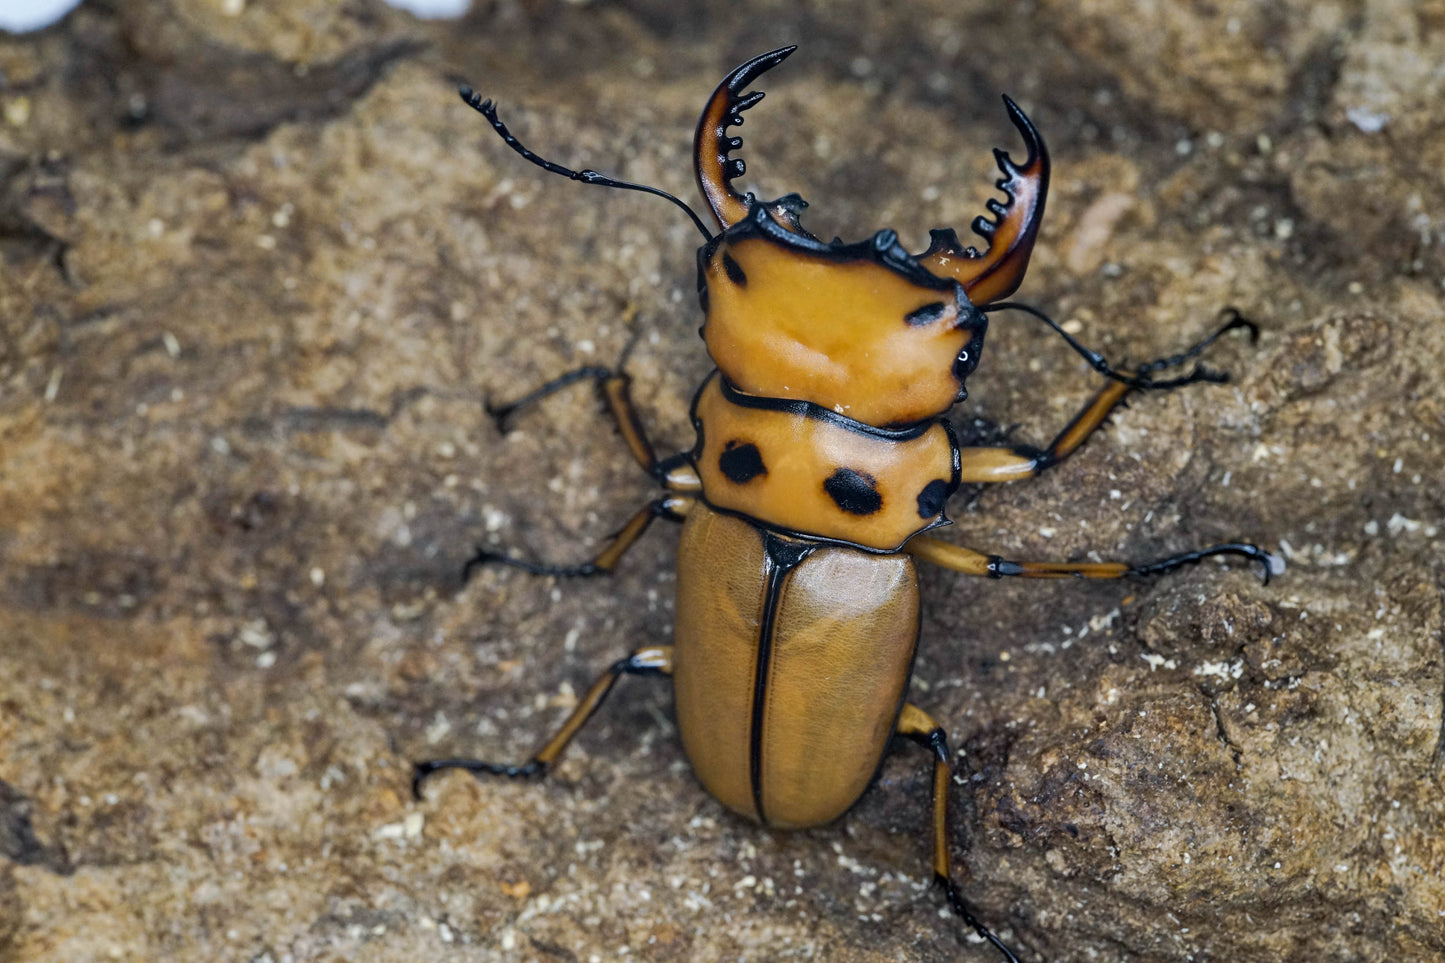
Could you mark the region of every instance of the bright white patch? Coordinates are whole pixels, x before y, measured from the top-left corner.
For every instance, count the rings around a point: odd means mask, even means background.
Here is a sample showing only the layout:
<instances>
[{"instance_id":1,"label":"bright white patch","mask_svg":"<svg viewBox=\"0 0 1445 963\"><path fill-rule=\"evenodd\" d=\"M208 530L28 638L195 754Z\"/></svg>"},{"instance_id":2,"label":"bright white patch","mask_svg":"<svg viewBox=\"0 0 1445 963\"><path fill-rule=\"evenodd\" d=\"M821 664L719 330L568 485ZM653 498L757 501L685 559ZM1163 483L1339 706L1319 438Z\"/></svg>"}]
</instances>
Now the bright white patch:
<instances>
[{"instance_id":1,"label":"bright white patch","mask_svg":"<svg viewBox=\"0 0 1445 963\"><path fill-rule=\"evenodd\" d=\"M38 30L54 23L77 6L81 0L5 0L0 6L0 29L17 33Z\"/></svg>"},{"instance_id":2,"label":"bright white patch","mask_svg":"<svg viewBox=\"0 0 1445 963\"><path fill-rule=\"evenodd\" d=\"M18 33L39 30L56 22L80 4L80 0L0 0L0 29ZM391 6L405 10L422 19L447 19L461 17L471 7L471 0L386 0ZM245 0L225 0L222 11L231 16L239 16L245 12Z\"/></svg>"},{"instance_id":3,"label":"bright white patch","mask_svg":"<svg viewBox=\"0 0 1445 963\"><path fill-rule=\"evenodd\" d=\"M1240 678L1244 667L1242 660L1234 661L1204 662L1193 670L1193 674L1200 675L1214 676L1224 681Z\"/></svg>"},{"instance_id":4,"label":"bright white patch","mask_svg":"<svg viewBox=\"0 0 1445 963\"><path fill-rule=\"evenodd\" d=\"M405 10L422 19L443 19L459 17L468 11L472 0L385 0L390 6Z\"/></svg>"},{"instance_id":5,"label":"bright white patch","mask_svg":"<svg viewBox=\"0 0 1445 963\"><path fill-rule=\"evenodd\" d=\"M1346 116L1362 133L1376 133L1382 130L1390 120L1390 116L1386 113L1370 110L1369 108L1356 106L1346 109Z\"/></svg>"}]
</instances>

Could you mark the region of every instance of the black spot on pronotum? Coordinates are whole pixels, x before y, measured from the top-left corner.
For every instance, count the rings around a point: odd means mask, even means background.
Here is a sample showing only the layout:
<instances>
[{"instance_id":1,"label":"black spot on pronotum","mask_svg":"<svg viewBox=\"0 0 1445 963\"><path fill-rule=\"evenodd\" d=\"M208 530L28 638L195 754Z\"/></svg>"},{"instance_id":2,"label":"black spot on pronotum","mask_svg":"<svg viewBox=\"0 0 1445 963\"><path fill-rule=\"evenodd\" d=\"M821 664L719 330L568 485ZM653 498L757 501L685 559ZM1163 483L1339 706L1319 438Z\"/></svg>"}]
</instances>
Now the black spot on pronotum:
<instances>
[{"instance_id":1,"label":"black spot on pronotum","mask_svg":"<svg viewBox=\"0 0 1445 963\"><path fill-rule=\"evenodd\" d=\"M767 474L767 470L757 446L751 443L733 440L726 443L718 461L718 467L725 477L737 484L744 484L759 476Z\"/></svg>"},{"instance_id":2,"label":"black spot on pronotum","mask_svg":"<svg viewBox=\"0 0 1445 963\"><path fill-rule=\"evenodd\" d=\"M843 466L834 471L824 482L823 488L841 510L853 515L866 516L878 512L882 506L882 495L878 492L876 479L869 475Z\"/></svg>"},{"instance_id":3,"label":"black spot on pronotum","mask_svg":"<svg viewBox=\"0 0 1445 963\"><path fill-rule=\"evenodd\" d=\"M736 285L740 287L747 285L747 277L741 266L728 254L725 251L722 256L722 263L725 271L729 279Z\"/></svg>"},{"instance_id":4,"label":"black spot on pronotum","mask_svg":"<svg viewBox=\"0 0 1445 963\"><path fill-rule=\"evenodd\" d=\"M919 494L917 500L919 517L926 519L935 517L942 511L946 503L948 483L940 479L935 479L927 484Z\"/></svg>"},{"instance_id":5,"label":"black spot on pronotum","mask_svg":"<svg viewBox=\"0 0 1445 963\"><path fill-rule=\"evenodd\" d=\"M946 305L942 302L934 302L916 309L905 315L904 320L909 326L922 326L934 323L942 317L946 311Z\"/></svg>"}]
</instances>

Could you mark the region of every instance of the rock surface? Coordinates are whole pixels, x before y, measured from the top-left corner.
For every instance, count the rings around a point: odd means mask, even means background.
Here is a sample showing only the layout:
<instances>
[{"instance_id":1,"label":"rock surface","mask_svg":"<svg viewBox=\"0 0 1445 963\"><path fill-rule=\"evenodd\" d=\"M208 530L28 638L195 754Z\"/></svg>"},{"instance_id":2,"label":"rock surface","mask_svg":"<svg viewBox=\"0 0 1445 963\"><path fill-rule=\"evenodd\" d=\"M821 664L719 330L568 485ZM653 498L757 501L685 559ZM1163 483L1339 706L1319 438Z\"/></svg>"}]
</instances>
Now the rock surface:
<instances>
[{"instance_id":1,"label":"rock surface","mask_svg":"<svg viewBox=\"0 0 1445 963\"><path fill-rule=\"evenodd\" d=\"M996 97L1009 91L1050 141L1056 170L1042 242L1022 293L1114 360L1167 356L1203 335L1228 304L1259 322L1259 345L1227 338L1207 356L1234 381L1139 397L1077 456L1036 481L967 493L948 538L1015 558L1150 557L1240 537L1279 549L1291 567L1267 587L1241 566L1209 563L1138 583L993 583L931 572L913 695L964 751L952 838L967 895L1025 959L1075 961L1425 960L1445 957L1445 785L1441 770L1445 365L1445 3L1136 4L1113 0L872 5L486 2L460 23L420 23L376 1L91 3L43 34L0 41L0 961L115 960L991 960L928 887L927 760L902 746L859 805L838 824L802 833L763 832L726 813L693 781L674 735L666 683L628 679L545 784L437 777L420 804L409 800L409 761L449 753L525 759L599 669L632 646L669 639L673 537L651 532L612 579L562 583L488 568L463 587L458 573L476 541L560 560L581 558L651 494L585 389L556 396L500 437L481 400L514 397L565 369L629 356L640 407L662 449L689 443L685 406L708 364L696 336L692 226L656 200L573 185L523 164L451 92L469 79L539 151L691 196L690 130L710 88L732 64L784 42L802 43L746 126L750 187L807 196L811 230L854 238L889 225L920 247L930 226L966 226L990 195L993 144L1018 149ZM1094 388L1083 363L1022 315L998 315L961 429L1046 442Z\"/></svg>"}]
</instances>

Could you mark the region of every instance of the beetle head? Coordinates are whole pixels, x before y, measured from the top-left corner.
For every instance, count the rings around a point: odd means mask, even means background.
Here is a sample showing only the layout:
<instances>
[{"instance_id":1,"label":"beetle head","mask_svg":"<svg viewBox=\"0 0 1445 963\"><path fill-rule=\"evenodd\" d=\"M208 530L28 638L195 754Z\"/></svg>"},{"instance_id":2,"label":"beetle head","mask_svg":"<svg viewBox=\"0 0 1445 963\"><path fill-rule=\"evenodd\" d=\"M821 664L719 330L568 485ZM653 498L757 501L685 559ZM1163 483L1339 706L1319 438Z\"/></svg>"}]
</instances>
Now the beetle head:
<instances>
[{"instance_id":1,"label":"beetle head","mask_svg":"<svg viewBox=\"0 0 1445 963\"><path fill-rule=\"evenodd\" d=\"M706 316L703 335L714 361L732 383L747 394L804 399L877 426L899 425L936 416L965 396L964 379L976 366L987 322L979 307L1008 296L1022 281L1042 216L1049 169L1044 143L1021 110L1005 97L1009 115L1028 145L1028 161L1018 166L1003 151L994 151L1004 176L997 184L1008 200L987 203L993 218L977 217L972 228L989 242L984 252L961 244L953 230L934 230L929 249L913 256L886 229L857 244L823 243L801 227L800 214L807 204L794 193L769 202L735 191L731 181L745 172L744 161L729 156L743 141L726 133L764 94L744 91L753 80L794 52L789 46L754 58L731 72L717 87L700 118L695 140L696 180L721 231L699 251L699 290Z\"/></svg>"},{"instance_id":2,"label":"beetle head","mask_svg":"<svg viewBox=\"0 0 1445 963\"><path fill-rule=\"evenodd\" d=\"M987 322L957 281L931 273L899 244L896 234L886 229L857 244L823 243L802 230L779 222L770 209L794 201L786 198L771 205L754 204L743 218L699 250L699 282L706 318L702 334L715 363L737 388L748 394L807 400L857 420L882 427L909 424L942 412L963 396L963 380L976 363Z\"/></svg>"}]
</instances>

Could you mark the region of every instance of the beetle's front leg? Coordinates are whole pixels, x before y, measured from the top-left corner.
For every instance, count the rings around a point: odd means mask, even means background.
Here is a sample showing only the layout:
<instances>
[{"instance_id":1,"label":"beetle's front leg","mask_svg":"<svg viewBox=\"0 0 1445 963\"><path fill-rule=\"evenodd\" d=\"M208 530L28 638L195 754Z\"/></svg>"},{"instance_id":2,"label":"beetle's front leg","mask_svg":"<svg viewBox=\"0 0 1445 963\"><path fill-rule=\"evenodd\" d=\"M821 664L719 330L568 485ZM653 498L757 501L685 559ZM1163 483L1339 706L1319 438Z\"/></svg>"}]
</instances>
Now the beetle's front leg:
<instances>
[{"instance_id":1,"label":"beetle's front leg","mask_svg":"<svg viewBox=\"0 0 1445 963\"><path fill-rule=\"evenodd\" d=\"M466 582L477 568L490 563L499 563L522 569L533 574L566 577L595 575L610 571L657 517L680 522L692 504L692 494L701 490L701 482L689 461L681 454L662 460L658 459L630 396L631 377L623 372L599 366L588 366L573 370L550 381L514 402L504 405L488 405L487 409L504 433L513 415L558 391L581 381L592 380L597 384L623 440L638 463L671 494L655 500L637 512L595 557L579 565L559 565L535 562L476 546L474 555L463 565L462 581Z\"/></svg>"},{"instance_id":2,"label":"beetle's front leg","mask_svg":"<svg viewBox=\"0 0 1445 963\"><path fill-rule=\"evenodd\" d=\"M989 483L1019 480L1036 476L1046 469L1060 462L1078 450L1092 433L1103 424L1107 417L1131 389L1123 382L1111 381L1077 414L1046 449L1040 450L1025 446L1001 447L965 447L960 450L959 477L962 483Z\"/></svg>"},{"instance_id":3,"label":"beetle's front leg","mask_svg":"<svg viewBox=\"0 0 1445 963\"><path fill-rule=\"evenodd\" d=\"M1281 561L1256 545L1245 543L1227 543L1138 564L1119 562L1021 562L981 553L928 535L919 535L910 540L904 550L919 559L962 574L995 578L1011 577L1055 579L1063 578L1110 579L1163 573L1213 556L1234 555L1262 564L1262 581L1267 584L1271 575L1280 572Z\"/></svg>"},{"instance_id":4,"label":"beetle's front leg","mask_svg":"<svg viewBox=\"0 0 1445 963\"><path fill-rule=\"evenodd\" d=\"M1126 376L1113 371L1097 353L1081 346L1060 328L1055 328L1099 370L1112 378L1078 413L1044 450L1027 446L999 447L969 447L961 449L959 480L965 483L994 483L1030 478L1059 463L1077 451L1133 389L1170 389L1200 381L1224 381L1226 376L1201 368L1184 377L1163 381L1152 381L1148 375L1191 360L1222 335L1233 329L1244 328L1257 338L1258 328L1232 308L1224 313L1224 323L1208 336L1180 354L1155 360L1139 366L1135 376ZM1026 306L1008 303L992 307L1012 307L1027 310L1053 324L1052 320Z\"/></svg>"},{"instance_id":5,"label":"beetle's front leg","mask_svg":"<svg viewBox=\"0 0 1445 963\"><path fill-rule=\"evenodd\" d=\"M1010 963L1018 963L1017 958L1002 941L977 919L962 897L952 879L947 826L947 793L952 771L946 733L929 715L910 703L904 703L897 725L897 733L918 743L934 754L934 776L932 794L933 820L933 870L935 881L945 892L952 909L983 938L1000 951Z\"/></svg>"},{"instance_id":6,"label":"beetle's front leg","mask_svg":"<svg viewBox=\"0 0 1445 963\"><path fill-rule=\"evenodd\" d=\"M499 764L471 758L451 758L419 762L414 765L412 787L414 798L422 799L421 787L424 780L434 772L454 768L464 769L473 773L499 775L513 778L540 777L547 772L582 727L600 707L622 675L671 675L673 667L673 646L642 647L616 662L592 684L557 733L525 763L518 765Z\"/></svg>"},{"instance_id":7,"label":"beetle's front leg","mask_svg":"<svg viewBox=\"0 0 1445 963\"><path fill-rule=\"evenodd\" d=\"M487 404L486 409L504 434L508 431L513 416L557 392L581 381L593 381L597 386L625 444L644 471L661 481L660 465L630 395L631 377L622 371L600 366L582 366L555 378L513 402L501 405Z\"/></svg>"}]
</instances>

